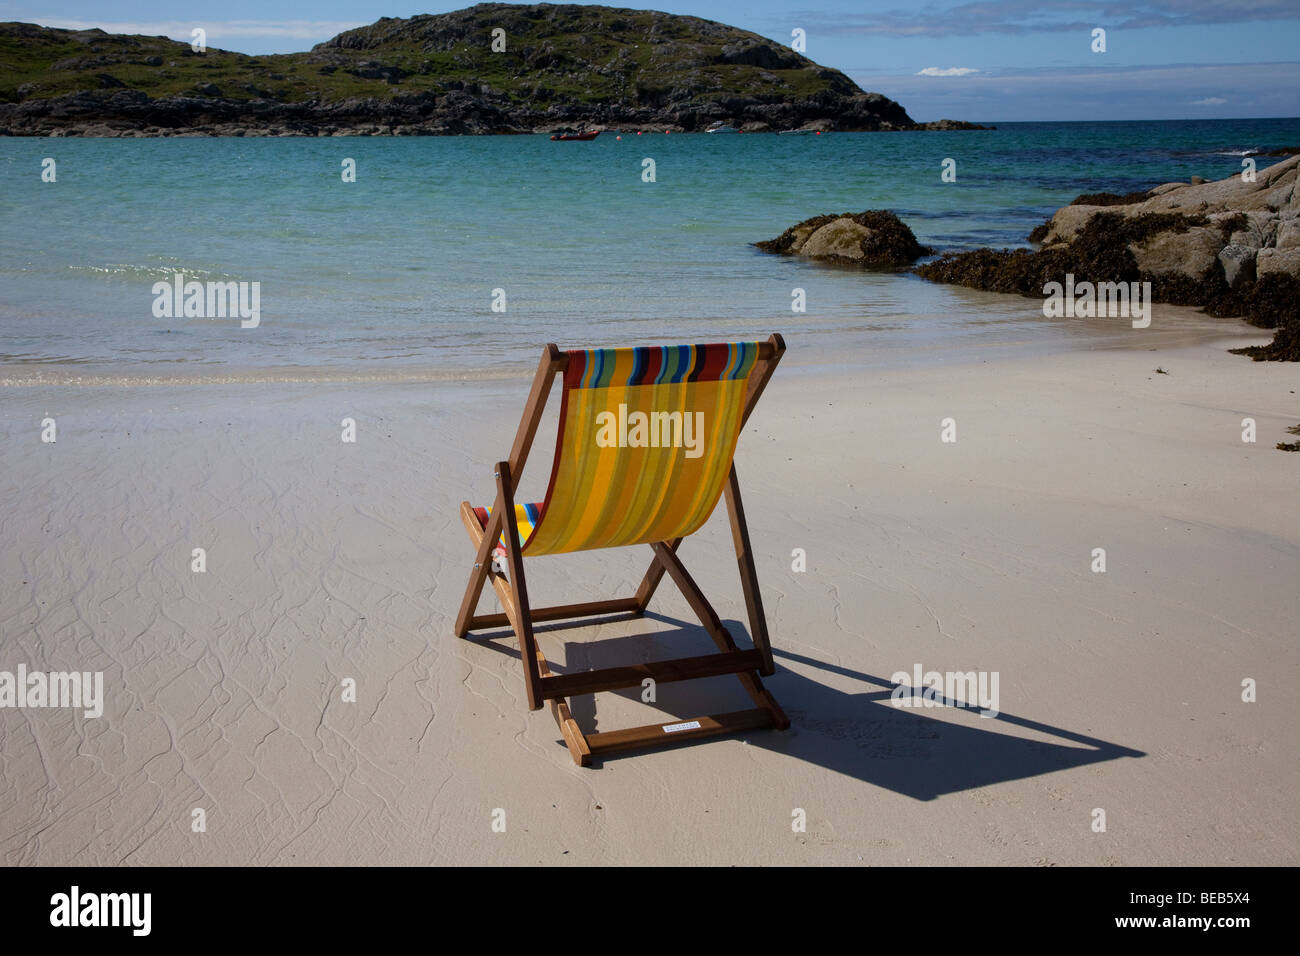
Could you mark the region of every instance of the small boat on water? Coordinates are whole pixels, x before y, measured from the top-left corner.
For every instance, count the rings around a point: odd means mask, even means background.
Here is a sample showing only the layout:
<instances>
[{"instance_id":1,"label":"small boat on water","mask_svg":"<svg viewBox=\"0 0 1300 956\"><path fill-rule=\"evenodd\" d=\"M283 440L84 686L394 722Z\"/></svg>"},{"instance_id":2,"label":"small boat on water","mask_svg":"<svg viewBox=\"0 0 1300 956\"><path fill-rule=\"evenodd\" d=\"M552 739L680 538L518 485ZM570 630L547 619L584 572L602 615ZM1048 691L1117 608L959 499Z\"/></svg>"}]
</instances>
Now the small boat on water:
<instances>
[{"instance_id":1,"label":"small boat on water","mask_svg":"<svg viewBox=\"0 0 1300 956\"><path fill-rule=\"evenodd\" d=\"M594 140L599 134L599 130L579 133L559 133L551 135L550 139L553 141L587 141Z\"/></svg>"},{"instance_id":2,"label":"small boat on water","mask_svg":"<svg viewBox=\"0 0 1300 956\"><path fill-rule=\"evenodd\" d=\"M705 130L706 133L740 133L737 128L721 124L718 124Z\"/></svg>"},{"instance_id":3,"label":"small boat on water","mask_svg":"<svg viewBox=\"0 0 1300 956\"><path fill-rule=\"evenodd\" d=\"M814 131L810 129L790 129L786 130L779 130L777 135L811 135Z\"/></svg>"}]
</instances>

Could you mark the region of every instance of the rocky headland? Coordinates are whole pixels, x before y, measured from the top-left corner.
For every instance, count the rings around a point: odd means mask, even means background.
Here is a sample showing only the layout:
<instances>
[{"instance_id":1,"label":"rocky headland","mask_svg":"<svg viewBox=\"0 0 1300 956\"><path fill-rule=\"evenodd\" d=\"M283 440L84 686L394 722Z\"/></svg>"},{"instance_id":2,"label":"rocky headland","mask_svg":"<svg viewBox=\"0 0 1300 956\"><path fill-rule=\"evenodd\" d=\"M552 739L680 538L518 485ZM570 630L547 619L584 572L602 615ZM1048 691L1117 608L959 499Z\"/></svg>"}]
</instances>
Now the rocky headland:
<instances>
[{"instance_id":1,"label":"rocky headland","mask_svg":"<svg viewBox=\"0 0 1300 956\"><path fill-rule=\"evenodd\" d=\"M369 26L348 30L304 53L252 56L155 37L115 35L96 29L71 31L21 23L0 23L0 135L167 136L240 135L415 135L531 133L573 128L689 132L721 123L749 132L789 130L870 131L983 129L957 120L915 123L900 104L880 94L864 91L845 75L757 34L701 18L602 6L486 3L446 14L381 19Z\"/></svg>"}]
</instances>

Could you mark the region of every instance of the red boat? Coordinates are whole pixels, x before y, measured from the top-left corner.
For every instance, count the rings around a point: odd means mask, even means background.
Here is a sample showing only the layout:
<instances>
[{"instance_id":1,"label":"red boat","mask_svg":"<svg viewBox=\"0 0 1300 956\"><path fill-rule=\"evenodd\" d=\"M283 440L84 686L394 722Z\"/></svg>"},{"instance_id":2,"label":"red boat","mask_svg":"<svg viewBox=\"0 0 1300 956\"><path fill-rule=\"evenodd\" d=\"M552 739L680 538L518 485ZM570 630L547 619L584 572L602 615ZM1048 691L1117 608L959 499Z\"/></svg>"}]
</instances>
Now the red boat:
<instances>
[{"instance_id":1,"label":"red boat","mask_svg":"<svg viewBox=\"0 0 1300 956\"><path fill-rule=\"evenodd\" d=\"M593 140L599 135L599 131L590 131L581 133L574 133L554 134L549 138L553 141L588 141Z\"/></svg>"}]
</instances>

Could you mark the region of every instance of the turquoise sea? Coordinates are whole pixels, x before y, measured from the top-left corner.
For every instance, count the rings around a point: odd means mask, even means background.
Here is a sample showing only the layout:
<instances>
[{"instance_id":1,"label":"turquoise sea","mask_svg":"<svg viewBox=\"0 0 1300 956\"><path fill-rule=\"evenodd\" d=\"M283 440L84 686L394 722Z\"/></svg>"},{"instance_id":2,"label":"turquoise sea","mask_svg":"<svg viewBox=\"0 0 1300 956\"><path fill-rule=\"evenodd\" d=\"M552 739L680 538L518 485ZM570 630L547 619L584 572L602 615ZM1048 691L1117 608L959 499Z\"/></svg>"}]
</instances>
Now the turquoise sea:
<instances>
[{"instance_id":1,"label":"turquoise sea","mask_svg":"<svg viewBox=\"0 0 1300 956\"><path fill-rule=\"evenodd\" d=\"M1054 347L1075 332L1006 297L936 286L907 275L875 275L766 256L749 245L814 214L888 207L902 217L925 243L944 249L1024 245L1028 231L1080 192L1135 190L1196 175L1217 179L1240 172L1242 156L1300 142L1300 119L1110 123L1017 123L986 132L826 134L822 136L602 134L594 143L553 143L546 136L423 138L0 139L0 382L410 379L509 373L534 365L537 347L750 337L779 329L798 342L823 343L840 361L868 365L912 359L943 361L965 349ZM179 272L188 279L260 282L260 325L244 329L236 318L157 318L152 287ZM943 159L956 160L957 182L941 182ZM356 160L356 182L342 181L343 160ZM796 287L806 294L807 312L791 312ZM56 181L42 182L44 159L53 159ZM654 160L655 182L643 181L645 159ZM493 311L494 290L503 290L505 311Z\"/></svg>"}]
</instances>

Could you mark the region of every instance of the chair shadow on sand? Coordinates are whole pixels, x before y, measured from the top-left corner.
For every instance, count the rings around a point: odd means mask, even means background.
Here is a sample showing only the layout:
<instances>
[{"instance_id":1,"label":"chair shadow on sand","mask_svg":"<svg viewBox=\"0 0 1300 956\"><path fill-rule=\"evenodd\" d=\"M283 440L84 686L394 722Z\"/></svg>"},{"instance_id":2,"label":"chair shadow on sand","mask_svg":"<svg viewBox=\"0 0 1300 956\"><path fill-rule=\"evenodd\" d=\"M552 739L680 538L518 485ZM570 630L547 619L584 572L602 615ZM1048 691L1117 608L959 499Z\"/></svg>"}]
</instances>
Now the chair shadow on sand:
<instances>
[{"instance_id":1,"label":"chair shadow on sand","mask_svg":"<svg viewBox=\"0 0 1300 956\"><path fill-rule=\"evenodd\" d=\"M773 648L779 669L764 682L792 720L789 731L757 730L734 735L750 745L801 760L919 800L1125 757L1143 757L1144 752L1005 712L985 718L978 707L940 697L938 707L923 707L919 689L906 689L913 706L902 707L890 699L896 685L885 678ZM570 673L636 659L653 660L697 652L711 641L703 627L648 611L644 616L672 627L651 633L564 642L563 665L550 658L556 673ZM657 686L654 704L642 703L642 688L605 692L601 698L617 697L619 709L638 708L649 722L745 706L748 700L735 678L725 676ZM542 647L554 648L554 632L628 621L627 615L535 626ZM599 729L601 705L594 694L569 698L571 712L585 732ZM512 631L497 631L471 636L470 641L519 659ZM747 628L736 620L722 622L743 647L749 641ZM827 675L833 687L781 664L815 669ZM720 745L716 740L676 745L705 748ZM549 713L538 712L535 716L555 729ZM636 759L631 754L606 756L603 760Z\"/></svg>"}]
</instances>

